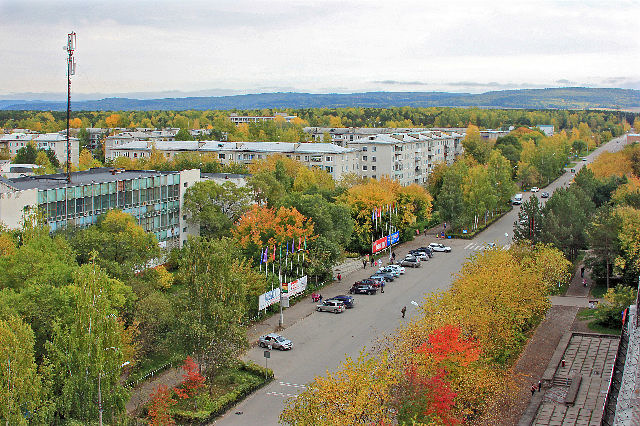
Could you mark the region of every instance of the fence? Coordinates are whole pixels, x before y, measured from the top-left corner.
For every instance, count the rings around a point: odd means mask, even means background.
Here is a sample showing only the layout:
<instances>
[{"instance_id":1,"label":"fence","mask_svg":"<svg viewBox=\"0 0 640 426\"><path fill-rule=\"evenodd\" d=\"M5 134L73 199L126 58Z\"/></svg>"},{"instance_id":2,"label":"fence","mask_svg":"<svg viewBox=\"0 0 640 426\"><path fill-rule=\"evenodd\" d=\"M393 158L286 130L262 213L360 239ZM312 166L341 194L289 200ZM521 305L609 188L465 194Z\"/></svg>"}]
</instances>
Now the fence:
<instances>
[{"instance_id":1,"label":"fence","mask_svg":"<svg viewBox=\"0 0 640 426\"><path fill-rule=\"evenodd\" d=\"M169 362L156 369L133 381L129 382L124 385L125 388L131 388L137 386L140 382L144 381L149 378L160 372L170 368L172 367L173 362Z\"/></svg>"}]
</instances>

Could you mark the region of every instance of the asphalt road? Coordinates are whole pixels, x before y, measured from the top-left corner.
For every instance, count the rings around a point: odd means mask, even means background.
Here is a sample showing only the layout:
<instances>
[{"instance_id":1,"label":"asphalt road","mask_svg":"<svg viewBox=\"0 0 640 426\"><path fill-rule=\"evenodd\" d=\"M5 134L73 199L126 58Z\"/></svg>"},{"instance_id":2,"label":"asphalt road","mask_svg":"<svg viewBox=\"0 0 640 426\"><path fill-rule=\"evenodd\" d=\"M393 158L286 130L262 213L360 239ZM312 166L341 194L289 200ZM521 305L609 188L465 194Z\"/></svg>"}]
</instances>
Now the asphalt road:
<instances>
[{"instance_id":1,"label":"asphalt road","mask_svg":"<svg viewBox=\"0 0 640 426\"><path fill-rule=\"evenodd\" d=\"M406 268L406 274L386 285L384 294L356 296L356 306L341 314L316 312L287 328L281 333L294 342L293 350L285 352L273 350L267 365L275 372L275 380L246 399L217 420L214 424L227 425L276 425L285 401L304 390L304 385L313 380L314 376L326 374L327 370L335 371L346 356L357 357L363 348L371 348L388 337L398 327L418 312L411 300L421 304L424 296L436 290L447 289L453 281L454 275L469 256L489 242L494 242L500 247L508 247L512 242L512 229L519 209L515 208L472 240L447 240L447 245L452 247L452 253L435 253L434 257L417 269ZM343 281L323 290L325 297L346 293L354 279L364 278L373 272L372 268L354 273ZM624 137L611 141L588 156L586 162L581 162L575 167L577 171L604 150L617 151L623 146ZM413 242L403 244L396 250L397 256L404 256L409 249L437 241L420 236ZM541 191L550 192L567 184L574 176L569 171ZM249 350L244 357L264 366L263 349L256 347ZM406 319L402 319L400 311L403 306L407 307ZM524 201L530 197L531 193L524 193Z\"/></svg>"}]
</instances>

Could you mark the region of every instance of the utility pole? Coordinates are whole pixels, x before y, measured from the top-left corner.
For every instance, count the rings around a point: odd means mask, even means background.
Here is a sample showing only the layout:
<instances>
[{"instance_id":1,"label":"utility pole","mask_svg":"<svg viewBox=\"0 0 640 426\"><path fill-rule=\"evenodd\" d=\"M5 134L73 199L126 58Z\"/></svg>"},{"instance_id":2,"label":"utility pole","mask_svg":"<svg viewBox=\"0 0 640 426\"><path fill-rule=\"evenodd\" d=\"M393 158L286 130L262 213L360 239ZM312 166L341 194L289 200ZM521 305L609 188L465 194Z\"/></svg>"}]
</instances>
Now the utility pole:
<instances>
[{"instance_id":1,"label":"utility pole","mask_svg":"<svg viewBox=\"0 0 640 426\"><path fill-rule=\"evenodd\" d=\"M70 130L70 116L71 108L70 104L71 100L71 76L75 74L75 61L73 54L76 47L76 33L72 31L72 32L68 34L68 38L67 45L63 47L63 50L67 51L67 86L68 91L67 102L67 107L66 122L67 120L66 133L67 159L67 182L71 184L71 177L70 173L71 163Z\"/></svg>"}]
</instances>

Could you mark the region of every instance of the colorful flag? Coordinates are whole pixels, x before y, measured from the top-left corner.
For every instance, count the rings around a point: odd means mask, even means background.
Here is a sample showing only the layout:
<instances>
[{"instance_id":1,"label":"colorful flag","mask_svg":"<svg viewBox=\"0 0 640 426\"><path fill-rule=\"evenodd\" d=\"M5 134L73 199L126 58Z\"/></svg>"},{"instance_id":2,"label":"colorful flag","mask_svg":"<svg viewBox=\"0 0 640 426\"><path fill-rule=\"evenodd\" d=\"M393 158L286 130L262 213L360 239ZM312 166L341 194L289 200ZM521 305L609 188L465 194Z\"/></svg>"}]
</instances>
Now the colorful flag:
<instances>
[{"instance_id":1,"label":"colorful flag","mask_svg":"<svg viewBox=\"0 0 640 426\"><path fill-rule=\"evenodd\" d=\"M268 247L267 247L263 253L262 259L262 263L267 263L268 259L267 255Z\"/></svg>"},{"instance_id":2,"label":"colorful flag","mask_svg":"<svg viewBox=\"0 0 640 426\"><path fill-rule=\"evenodd\" d=\"M306 237L305 235L304 242L304 248L305 252L307 250Z\"/></svg>"},{"instance_id":3,"label":"colorful flag","mask_svg":"<svg viewBox=\"0 0 640 426\"><path fill-rule=\"evenodd\" d=\"M376 211L375 209L376 208L372 209L372 222L374 222L376 218Z\"/></svg>"},{"instance_id":4,"label":"colorful flag","mask_svg":"<svg viewBox=\"0 0 640 426\"><path fill-rule=\"evenodd\" d=\"M276 255L276 247L274 244L273 248L272 261L275 261Z\"/></svg>"},{"instance_id":5,"label":"colorful flag","mask_svg":"<svg viewBox=\"0 0 640 426\"><path fill-rule=\"evenodd\" d=\"M303 238L299 237L298 248L298 250L301 250L302 248L302 239Z\"/></svg>"},{"instance_id":6,"label":"colorful flag","mask_svg":"<svg viewBox=\"0 0 640 426\"><path fill-rule=\"evenodd\" d=\"M291 253L294 253L295 247L295 238L292 237L291 249Z\"/></svg>"}]
</instances>

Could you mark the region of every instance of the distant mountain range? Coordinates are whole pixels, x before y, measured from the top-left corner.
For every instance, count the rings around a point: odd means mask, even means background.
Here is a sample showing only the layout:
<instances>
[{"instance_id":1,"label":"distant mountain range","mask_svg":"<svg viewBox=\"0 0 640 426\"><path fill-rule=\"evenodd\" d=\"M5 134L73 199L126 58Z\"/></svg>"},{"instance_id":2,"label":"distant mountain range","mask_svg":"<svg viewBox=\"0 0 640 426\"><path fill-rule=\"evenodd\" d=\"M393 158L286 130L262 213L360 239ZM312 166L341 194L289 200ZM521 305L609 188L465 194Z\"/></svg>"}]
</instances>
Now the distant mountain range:
<instances>
[{"instance_id":1,"label":"distant mountain range","mask_svg":"<svg viewBox=\"0 0 640 426\"><path fill-rule=\"evenodd\" d=\"M76 111L85 110L105 110L110 111L133 110L201 110L216 109L220 110L241 109L283 108L344 107L398 107L402 106L421 107L447 106L460 107L552 109L631 109L640 107L640 90L607 88L568 87L564 88L530 89L492 91L480 94L436 92L373 92L342 94L318 94L287 92L221 96L150 99L135 99L114 97L97 100L72 101L72 109ZM43 110L62 111L66 110L66 102L46 101L0 100L0 110Z\"/></svg>"}]
</instances>

